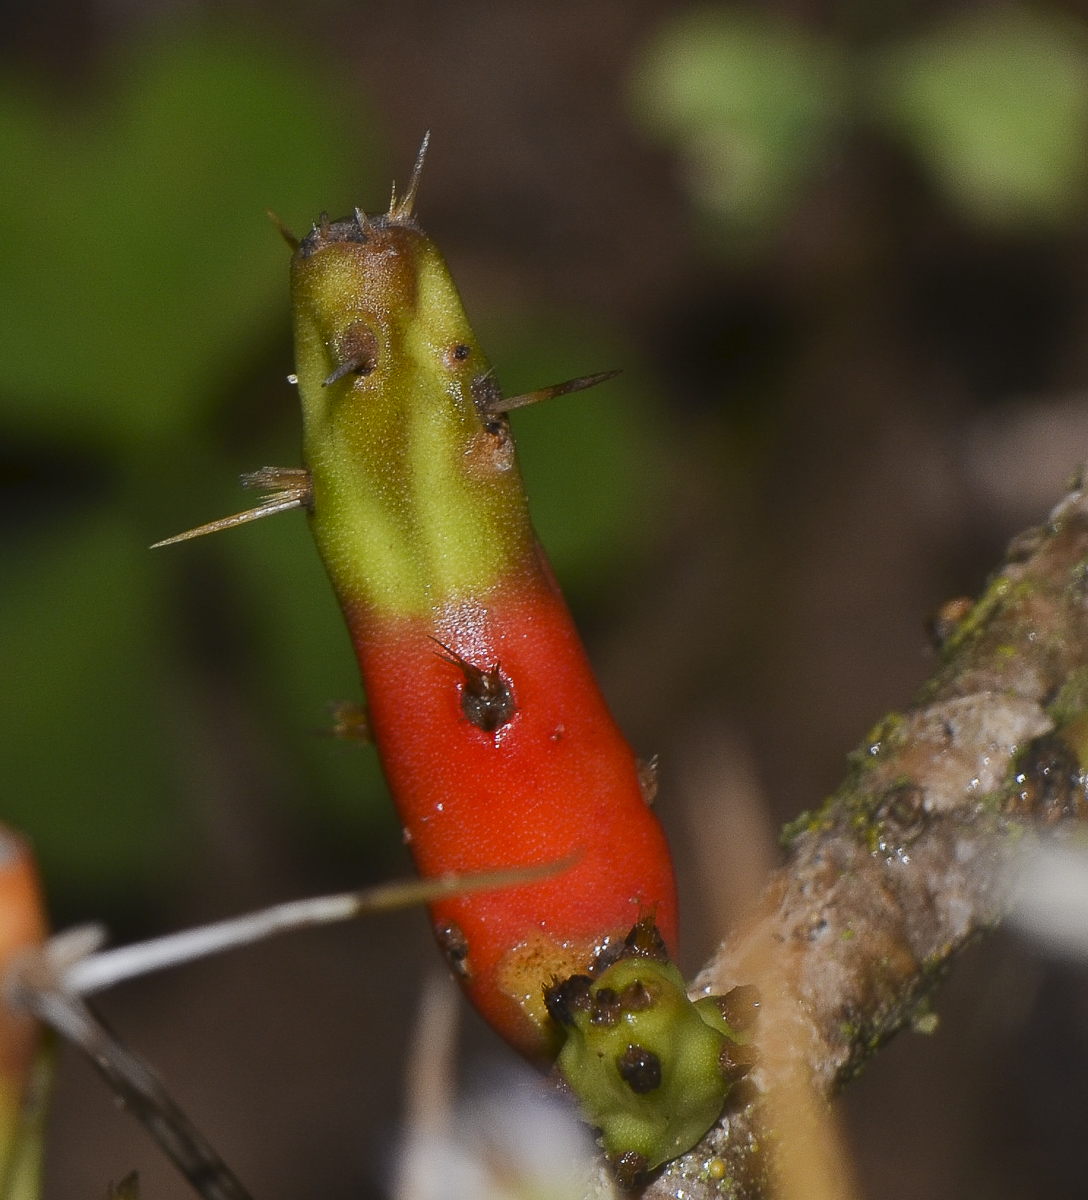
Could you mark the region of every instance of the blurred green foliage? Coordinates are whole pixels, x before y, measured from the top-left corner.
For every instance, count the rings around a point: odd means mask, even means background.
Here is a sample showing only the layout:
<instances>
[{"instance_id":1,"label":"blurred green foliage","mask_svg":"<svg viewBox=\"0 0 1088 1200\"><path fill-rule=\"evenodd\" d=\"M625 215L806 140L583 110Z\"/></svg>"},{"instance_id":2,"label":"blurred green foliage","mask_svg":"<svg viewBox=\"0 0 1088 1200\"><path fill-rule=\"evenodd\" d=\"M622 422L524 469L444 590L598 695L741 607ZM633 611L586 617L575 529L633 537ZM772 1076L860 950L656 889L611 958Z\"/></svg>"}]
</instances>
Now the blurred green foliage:
<instances>
[{"instance_id":1,"label":"blurred green foliage","mask_svg":"<svg viewBox=\"0 0 1088 1200\"><path fill-rule=\"evenodd\" d=\"M345 197L353 154L343 119L326 84L292 57L247 39L247 43L204 35L170 39L132 51L108 73L108 90L86 111L59 111L23 80L0 79L0 137L5 164L0 183L5 236L0 246L0 323L3 340L0 374L7 427L42 435L95 439L118 455L137 454L153 441L190 436L215 395L221 375L282 304L283 261L273 253L262 213L271 206L290 224L312 217L314 191L333 199Z\"/></svg>"},{"instance_id":2,"label":"blurred green foliage","mask_svg":"<svg viewBox=\"0 0 1088 1200\"><path fill-rule=\"evenodd\" d=\"M358 158L339 98L324 77L273 45L204 29L132 46L100 72L101 93L87 104L65 109L39 82L9 74L0 80L0 224L0 422L11 495L29 468L20 457L74 463L103 484L81 494L78 480L51 479L60 496L35 497L5 525L0 600L0 814L32 835L48 879L64 892L123 893L161 881L179 845L177 703L182 681L171 591L175 567L146 546L183 517L179 497L205 475L232 470L217 443L211 411L224 385L283 322L285 257L262 214L268 205L298 223L321 201L348 203ZM331 619L311 632L315 646L336 636Z\"/></svg>"},{"instance_id":3,"label":"blurred green foliage","mask_svg":"<svg viewBox=\"0 0 1088 1200\"><path fill-rule=\"evenodd\" d=\"M801 181L821 160L844 115L844 54L835 44L756 8L717 7L692 10L666 24L648 49L634 79L632 98L636 117L653 135L682 147L689 190L702 207L725 218L738 237L738 246L754 247L753 237L777 223L788 211Z\"/></svg>"},{"instance_id":4,"label":"blurred green foliage","mask_svg":"<svg viewBox=\"0 0 1088 1200\"><path fill-rule=\"evenodd\" d=\"M3 750L1 764L5 819L31 831L51 870L80 874L86 854L93 853L95 870L109 873L152 866L142 857L161 817L169 787L159 764L162 735L153 723L154 695L165 681L158 675L153 576L138 531L119 508L101 506L55 528L21 554L6 554L0 610L0 658L5 676L2 696Z\"/></svg>"},{"instance_id":5,"label":"blurred green foliage","mask_svg":"<svg viewBox=\"0 0 1088 1200\"><path fill-rule=\"evenodd\" d=\"M1065 15L1009 8L977 11L958 18L925 37L892 49L877 61L873 81L874 111L909 139L934 178L965 215L983 226L1054 225L1074 217L1083 203L1088 182L1088 29Z\"/></svg>"},{"instance_id":6,"label":"blurred green foliage","mask_svg":"<svg viewBox=\"0 0 1088 1200\"><path fill-rule=\"evenodd\" d=\"M368 830L395 831L373 753L313 735L328 723L327 702L360 694L350 643L302 517L298 513L183 546L149 553L150 542L254 502L235 484L240 469L298 461L295 397L283 377L289 367L286 252L263 215L267 207L300 230L323 208L335 213L380 203L390 178L377 153L377 122L305 56L235 28L195 27L131 45L100 67L96 94L65 105L42 82L10 72L0 77L0 404L0 480L9 503L0 535L0 817L31 834L52 890L79 905L111 904L166 883L192 859L194 793L208 785L208 731L193 712L224 679L258 717L248 754L268 748L279 790L306 806L309 822L357 845ZM520 417L527 474L536 489L536 513L561 578L588 594L637 544L652 495L652 407L627 380L586 401ZM626 360L606 338L546 321L499 335L493 356L509 385L530 388ZM209 598L224 609L201 631ZM203 638L204 668L187 658Z\"/></svg>"},{"instance_id":7,"label":"blurred green foliage","mask_svg":"<svg viewBox=\"0 0 1088 1200\"><path fill-rule=\"evenodd\" d=\"M715 220L730 249L747 253L770 237L797 206L807 180L828 166L837 144L855 127L869 126L905 142L942 193L968 221L985 228L1054 226L1082 212L1088 186L1088 33L1076 19L1044 9L983 4L927 29L894 31L878 45L836 42L758 8L729 5L690 11L666 23L646 49L632 80L632 110L647 132L680 150L693 200Z\"/></svg>"}]
</instances>

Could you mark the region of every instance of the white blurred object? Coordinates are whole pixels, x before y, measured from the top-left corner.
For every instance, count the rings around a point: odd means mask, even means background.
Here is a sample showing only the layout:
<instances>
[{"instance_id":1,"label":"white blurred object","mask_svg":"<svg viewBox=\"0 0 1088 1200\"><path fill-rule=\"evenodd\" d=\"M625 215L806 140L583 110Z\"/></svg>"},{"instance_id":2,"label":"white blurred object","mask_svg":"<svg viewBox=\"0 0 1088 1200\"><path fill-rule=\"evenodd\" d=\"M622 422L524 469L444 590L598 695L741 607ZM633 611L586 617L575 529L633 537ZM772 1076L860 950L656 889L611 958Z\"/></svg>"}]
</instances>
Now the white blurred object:
<instances>
[{"instance_id":1,"label":"white blurred object","mask_svg":"<svg viewBox=\"0 0 1088 1200\"><path fill-rule=\"evenodd\" d=\"M1009 921L1011 925L1037 942L1051 955L1078 960L1088 960L1088 843L1052 843L1033 848L1019 863Z\"/></svg>"},{"instance_id":2,"label":"white blurred object","mask_svg":"<svg viewBox=\"0 0 1088 1200\"><path fill-rule=\"evenodd\" d=\"M546 1091L547 1084L526 1066L523 1074L510 1074L481 1097L462 1105L456 1101L454 1080L459 994L448 976L431 980L425 987L408 1074L408 1106L403 1143L395 1165L394 1200L608 1200L616 1194L610 1175L604 1170L586 1126L578 1120L573 1106Z\"/></svg>"},{"instance_id":3,"label":"white blurred object","mask_svg":"<svg viewBox=\"0 0 1088 1200\"><path fill-rule=\"evenodd\" d=\"M445 1136L409 1136L398 1163L401 1186L396 1193L397 1200L584 1200L592 1195L601 1199L613 1193L610 1181L599 1176L598 1159L588 1131L567 1105L543 1093L544 1081L533 1079L507 1084L455 1113L452 1132Z\"/></svg>"}]
</instances>

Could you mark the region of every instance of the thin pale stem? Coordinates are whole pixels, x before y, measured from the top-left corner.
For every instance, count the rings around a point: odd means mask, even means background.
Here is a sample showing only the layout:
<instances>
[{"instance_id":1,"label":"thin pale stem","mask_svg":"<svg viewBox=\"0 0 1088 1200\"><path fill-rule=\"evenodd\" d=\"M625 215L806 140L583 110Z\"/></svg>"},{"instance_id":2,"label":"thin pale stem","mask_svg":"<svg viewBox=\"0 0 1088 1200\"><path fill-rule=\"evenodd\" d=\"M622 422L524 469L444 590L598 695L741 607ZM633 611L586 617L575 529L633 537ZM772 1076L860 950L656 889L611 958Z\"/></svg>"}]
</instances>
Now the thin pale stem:
<instances>
[{"instance_id":1,"label":"thin pale stem","mask_svg":"<svg viewBox=\"0 0 1088 1200\"><path fill-rule=\"evenodd\" d=\"M122 1103L143 1125L204 1200L250 1200L249 1193L196 1126L187 1118L146 1063L111 1035L81 998L69 993L43 973L29 968L23 973L14 992L18 1003L85 1053Z\"/></svg>"},{"instance_id":2,"label":"thin pale stem","mask_svg":"<svg viewBox=\"0 0 1088 1200\"><path fill-rule=\"evenodd\" d=\"M89 995L130 979L256 943L290 931L353 919L362 915L436 901L450 896L520 885L553 875L571 864L566 860L556 863L470 875L450 875L431 880L396 881L365 890L288 902L235 918L82 957L59 970L60 987L74 995Z\"/></svg>"}]
</instances>

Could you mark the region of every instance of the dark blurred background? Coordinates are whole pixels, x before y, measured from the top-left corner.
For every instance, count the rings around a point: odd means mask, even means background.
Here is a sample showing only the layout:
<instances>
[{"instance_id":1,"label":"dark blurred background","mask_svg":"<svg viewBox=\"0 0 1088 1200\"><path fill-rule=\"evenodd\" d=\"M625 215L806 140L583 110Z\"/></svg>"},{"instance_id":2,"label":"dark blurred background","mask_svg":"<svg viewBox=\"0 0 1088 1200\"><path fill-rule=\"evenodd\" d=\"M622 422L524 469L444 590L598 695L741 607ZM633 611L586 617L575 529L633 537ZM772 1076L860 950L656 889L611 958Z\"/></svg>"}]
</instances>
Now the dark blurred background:
<instances>
[{"instance_id":1,"label":"dark blurred background","mask_svg":"<svg viewBox=\"0 0 1088 1200\"><path fill-rule=\"evenodd\" d=\"M977 591L1010 535L1043 515L1088 449L1088 28L1080 6L803 0L696 7L657 0L334 0L201 3L170 0L8 0L0 21L0 814L33 837L58 925L99 917L127 939L290 897L371 882L410 871L372 754L325 737L328 701L360 697L349 647L302 518L296 514L152 554L149 542L245 506L239 471L299 462L284 248L263 210L303 233L321 210L380 209L432 129L417 213L446 253L480 337L509 392L622 366L615 383L516 417L537 522L620 720L640 754L661 754L660 812L675 844L686 908L685 968L691 972L745 906L774 853L775 828L834 788L846 753L883 711L904 704L934 665L923 623L947 598ZM435 957L423 914L412 912L286 941L119 989L100 1004L113 1026L150 1058L260 1200L381 1196L387 1187L415 996ZM1087 1180L1088 994L1085 974L1004 937L968 954L939 998L936 1034L903 1034L843 1099L863 1193L883 1197L1083 1197ZM155 1200L189 1194L81 1062L61 1063L46 1195L90 1199L136 1166ZM506 1050L468 1014L463 1059L469 1085L511 1065Z\"/></svg>"}]
</instances>

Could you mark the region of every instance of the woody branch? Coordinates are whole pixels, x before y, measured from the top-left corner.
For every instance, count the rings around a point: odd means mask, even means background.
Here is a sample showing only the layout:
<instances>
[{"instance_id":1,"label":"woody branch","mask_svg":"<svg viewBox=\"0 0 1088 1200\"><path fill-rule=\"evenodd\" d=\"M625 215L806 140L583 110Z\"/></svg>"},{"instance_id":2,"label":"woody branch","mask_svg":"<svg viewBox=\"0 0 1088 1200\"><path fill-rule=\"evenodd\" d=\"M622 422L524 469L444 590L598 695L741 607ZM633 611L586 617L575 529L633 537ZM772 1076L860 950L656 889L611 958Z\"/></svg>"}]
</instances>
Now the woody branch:
<instances>
[{"instance_id":1,"label":"woody branch","mask_svg":"<svg viewBox=\"0 0 1088 1200\"><path fill-rule=\"evenodd\" d=\"M1084 813L1083 791L1067 785L1080 769L1071 744L1078 720L1088 711L1088 475L1084 471L1044 525L1017 536L980 600L946 631L939 668L907 709L882 720L851 757L845 781L822 808L793 826L787 860L769 879L753 916L724 942L694 981L692 994L721 993L738 984L759 981L766 1001L760 1028L761 1066L697 1147L665 1168L644 1193L648 1199L783 1196L782 1158L789 1151L781 1098L800 1083L821 1106L890 1036L920 1016L945 967L967 943L1000 921L1008 906L1014 862L1038 829Z\"/></svg>"}]
</instances>

